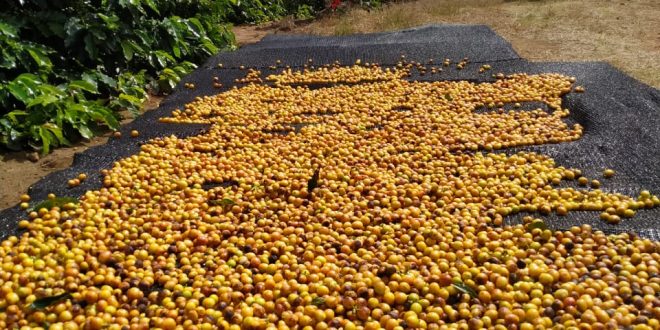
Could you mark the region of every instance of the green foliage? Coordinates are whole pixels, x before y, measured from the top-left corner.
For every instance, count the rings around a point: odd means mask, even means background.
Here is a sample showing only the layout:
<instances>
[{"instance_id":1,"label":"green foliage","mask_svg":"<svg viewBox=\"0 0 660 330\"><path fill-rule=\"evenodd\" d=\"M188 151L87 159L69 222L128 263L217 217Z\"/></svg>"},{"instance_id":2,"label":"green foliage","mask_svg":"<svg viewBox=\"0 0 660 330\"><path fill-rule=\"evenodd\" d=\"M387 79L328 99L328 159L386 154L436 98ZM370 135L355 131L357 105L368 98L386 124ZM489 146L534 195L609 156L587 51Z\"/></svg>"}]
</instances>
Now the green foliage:
<instances>
[{"instance_id":1,"label":"green foliage","mask_svg":"<svg viewBox=\"0 0 660 330\"><path fill-rule=\"evenodd\" d=\"M306 19L310 19L314 17L314 14L315 10L311 6L306 4L301 4L296 10L295 15L296 19L300 19L302 20Z\"/></svg>"},{"instance_id":2,"label":"green foliage","mask_svg":"<svg viewBox=\"0 0 660 330\"><path fill-rule=\"evenodd\" d=\"M209 204L215 206L220 206L224 208L235 205L235 202L231 199L227 198L223 198L219 200L211 200L210 199Z\"/></svg>"},{"instance_id":3,"label":"green foliage","mask_svg":"<svg viewBox=\"0 0 660 330\"><path fill-rule=\"evenodd\" d=\"M47 154L54 146L65 145L78 138L90 138L104 129L118 129L119 111L127 110L134 115L138 114L149 92L156 93L170 93L182 76L194 70L196 64L223 49L233 49L235 42L229 26L223 23L236 4L231 0L72 0L68 1L22 0L0 0L3 11L0 16L0 146L14 150L30 146Z\"/></svg>"},{"instance_id":4,"label":"green foliage","mask_svg":"<svg viewBox=\"0 0 660 330\"><path fill-rule=\"evenodd\" d=\"M61 208L70 203L75 204L79 204L79 199L72 197L57 197L53 199L48 199L41 202L35 205L28 210L31 211L37 211L43 208L49 210L56 206Z\"/></svg>"},{"instance_id":5,"label":"green foliage","mask_svg":"<svg viewBox=\"0 0 660 330\"><path fill-rule=\"evenodd\" d=\"M230 21L238 23L259 23L280 18L284 16L290 15L298 19L306 19L313 18L317 13L325 8L327 1L323 0L228 0L231 4L230 9L227 15ZM343 2L369 9L372 8L378 8L389 0L343 0Z\"/></svg>"},{"instance_id":6,"label":"green foliage","mask_svg":"<svg viewBox=\"0 0 660 330\"><path fill-rule=\"evenodd\" d=\"M250 0L246 1L238 0L234 2L233 20L243 23L258 23L278 18L284 15L284 7L280 1L276 0Z\"/></svg>"},{"instance_id":7,"label":"green foliage","mask_svg":"<svg viewBox=\"0 0 660 330\"><path fill-rule=\"evenodd\" d=\"M458 291L464 294L468 294L471 298L477 298L478 296L477 292L472 288L460 281L455 282L451 285Z\"/></svg>"},{"instance_id":8,"label":"green foliage","mask_svg":"<svg viewBox=\"0 0 660 330\"><path fill-rule=\"evenodd\" d=\"M238 23L259 23L280 18L287 15L292 15L299 19L307 19L313 17L316 13L324 8L325 4L325 0L229 0L232 4L228 17L232 21Z\"/></svg>"},{"instance_id":9,"label":"green foliage","mask_svg":"<svg viewBox=\"0 0 660 330\"><path fill-rule=\"evenodd\" d=\"M325 298L321 297L314 297L312 300L312 305L319 307L324 306L326 301L325 302Z\"/></svg>"},{"instance_id":10,"label":"green foliage","mask_svg":"<svg viewBox=\"0 0 660 330\"><path fill-rule=\"evenodd\" d=\"M548 229L548 228L544 221L540 219L536 219L527 225L527 229L530 231L537 228L543 230Z\"/></svg>"},{"instance_id":11,"label":"green foliage","mask_svg":"<svg viewBox=\"0 0 660 330\"><path fill-rule=\"evenodd\" d=\"M157 83L158 83L158 89L166 92L170 92L179 82L181 77L189 73L194 70L197 66L195 64L188 62L183 62L179 64L172 67L168 67L163 69L159 76Z\"/></svg>"},{"instance_id":12,"label":"green foliage","mask_svg":"<svg viewBox=\"0 0 660 330\"><path fill-rule=\"evenodd\" d=\"M109 103L110 107L115 110L126 109L134 116L138 115L142 105L147 100L147 93L144 88L146 81L145 71L143 70L138 73L125 72L118 75L115 85L118 95L112 97Z\"/></svg>"},{"instance_id":13,"label":"green foliage","mask_svg":"<svg viewBox=\"0 0 660 330\"><path fill-rule=\"evenodd\" d=\"M52 296L40 298L33 301L28 307L31 309L42 310L63 300L71 299L72 295L68 292Z\"/></svg>"},{"instance_id":14,"label":"green foliage","mask_svg":"<svg viewBox=\"0 0 660 330\"><path fill-rule=\"evenodd\" d=\"M99 94L97 85L85 80L74 80L56 86L49 84L36 75L28 73L24 73L0 87L7 91L5 100L12 98L24 107L7 112L0 120L0 144L15 150L21 149L26 143L36 148L41 147L44 153L49 153L51 146L69 145L68 137L76 137L91 138L101 125L114 129L118 128L119 124L116 115L100 101L89 101L86 97Z\"/></svg>"}]
</instances>

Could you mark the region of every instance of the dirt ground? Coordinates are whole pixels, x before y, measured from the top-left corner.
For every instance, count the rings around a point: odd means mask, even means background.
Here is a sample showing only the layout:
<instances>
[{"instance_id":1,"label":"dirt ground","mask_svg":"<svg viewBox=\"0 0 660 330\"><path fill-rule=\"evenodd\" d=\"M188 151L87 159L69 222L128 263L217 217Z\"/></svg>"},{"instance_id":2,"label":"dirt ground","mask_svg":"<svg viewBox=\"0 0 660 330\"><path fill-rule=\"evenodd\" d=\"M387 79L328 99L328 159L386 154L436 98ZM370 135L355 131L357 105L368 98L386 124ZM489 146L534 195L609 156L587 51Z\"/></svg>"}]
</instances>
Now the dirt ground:
<instances>
[{"instance_id":1,"label":"dirt ground","mask_svg":"<svg viewBox=\"0 0 660 330\"><path fill-rule=\"evenodd\" d=\"M301 24L289 19L260 26L235 27L236 40L241 45L257 42L269 33L302 33L324 35L341 35L394 30L432 23L486 24L510 42L520 55L530 60L547 61L606 61L648 84L660 89L660 2L653 0L628 0L608 1L604 0L564 1L543 0L539 1L467 0L463 1L443 0L419 0L392 3L376 10L348 9L327 15L308 24ZM0 154L0 209L17 204L20 195L26 192L30 185L49 173L69 167L75 154L93 146L105 143L108 137L103 136L65 148L60 148L34 162L29 160L29 153L22 152ZM147 106L148 110L156 108L161 98L152 98Z\"/></svg>"}]
</instances>

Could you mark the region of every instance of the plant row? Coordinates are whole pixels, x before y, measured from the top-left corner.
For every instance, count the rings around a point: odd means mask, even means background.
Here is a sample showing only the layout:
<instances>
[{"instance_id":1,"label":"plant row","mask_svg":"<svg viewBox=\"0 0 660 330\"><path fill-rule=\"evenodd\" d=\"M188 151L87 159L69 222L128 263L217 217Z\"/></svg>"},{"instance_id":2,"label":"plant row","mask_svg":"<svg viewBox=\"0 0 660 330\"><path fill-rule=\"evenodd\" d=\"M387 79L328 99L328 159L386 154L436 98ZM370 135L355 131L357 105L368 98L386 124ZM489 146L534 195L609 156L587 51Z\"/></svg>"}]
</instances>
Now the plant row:
<instances>
[{"instance_id":1,"label":"plant row","mask_svg":"<svg viewBox=\"0 0 660 330\"><path fill-rule=\"evenodd\" d=\"M262 22L288 15L307 19L332 4L319 0L92 0L0 0L3 9L0 15L0 148L15 150L30 148L40 150L45 154L55 147L68 144L81 138L87 139L109 129L118 129L121 113L138 114L149 94L166 94L172 91L181 78L210 56L221 50L231 50L236 46L230 24Z\"/></svg>"}]
</instances>

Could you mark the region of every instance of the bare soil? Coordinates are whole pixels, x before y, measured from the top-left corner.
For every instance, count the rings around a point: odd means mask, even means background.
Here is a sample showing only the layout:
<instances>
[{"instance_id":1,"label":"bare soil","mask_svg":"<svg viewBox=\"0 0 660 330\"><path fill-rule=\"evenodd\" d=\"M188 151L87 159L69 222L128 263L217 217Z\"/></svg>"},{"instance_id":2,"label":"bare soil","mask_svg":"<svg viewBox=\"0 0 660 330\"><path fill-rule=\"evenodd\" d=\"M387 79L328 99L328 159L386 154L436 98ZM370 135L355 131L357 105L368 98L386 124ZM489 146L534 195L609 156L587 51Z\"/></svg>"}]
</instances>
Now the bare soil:
<instances>
[{"instance_id":1,"label":"bare soil","mask_svg":"<svg viewBox=\"0 0 660 330\"><path fill-rule=\"evenodd\" d=\"M585 0L581 1L563 0L518 1L490 0L418 0L397 2L369 11L357 8L349 8L327 15L308 24L288 18L281 21L258 26L241 26L233 28L238 44L243 45L257 42L267 35L273 33L290 33L328 35L341 35L396 30L425 24L438 23L486 24L510 42L518 53L526 59L540 61L606 61L655 88L660 88L660 2L653 0ZM21 194L25 193L30 185L52 172L71 166L74 154L107 141L108 134L65 148L60 148L34 162L28 159L35 154L20 152L0 154L0 209L17 204ZM155 109L162 99L154 97L149 100L146 109Z\"/></svg>"},{"instance_id":2,"label":"bare soil","mask_svg":"<svg viewBox=\"0 0 660 330\"><path fill-rule=\"evenodd\" d=\"M258 42L264 37L269 34L274 32L274 30L258 26L251 25L247 26L242 26L234 27L233 31L235 35L236 40L239 46L241 46Z\"/></svg>"}]
</instances>

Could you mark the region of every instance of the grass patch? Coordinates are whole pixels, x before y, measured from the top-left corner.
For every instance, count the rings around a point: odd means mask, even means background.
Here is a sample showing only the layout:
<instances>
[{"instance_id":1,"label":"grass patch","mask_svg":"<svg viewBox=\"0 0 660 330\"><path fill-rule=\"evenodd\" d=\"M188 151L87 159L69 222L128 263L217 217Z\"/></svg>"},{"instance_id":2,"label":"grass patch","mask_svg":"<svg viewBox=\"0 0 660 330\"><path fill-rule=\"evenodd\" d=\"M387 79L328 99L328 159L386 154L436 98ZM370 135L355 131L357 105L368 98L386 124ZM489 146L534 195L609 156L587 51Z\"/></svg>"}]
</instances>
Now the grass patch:
<instances>
[{"instance_id":1,"label":"grass patch","mask_svg":"<svg viewBox=\"0 0 660 330\"><path fill-rule=\"evenodd\" d=\"M401 29L406 28L417 25L416 18L413 13L396 10L391 10L390 7L387 7L382 10L383 15L380 24L380 30L384 30L384 31Z\"/></svg>"},{"instance_id":2,"label":"grass patch","mask_svg":"<svg viewBox=\"0 0 660 330\"><path fill-rule=\"evenodd\" d=\"M353 26L346 17L342 17L339 22L335 25L334 32L334 34L340 36L353 34L356 32Z\"/></svg>"}]
</instances>

